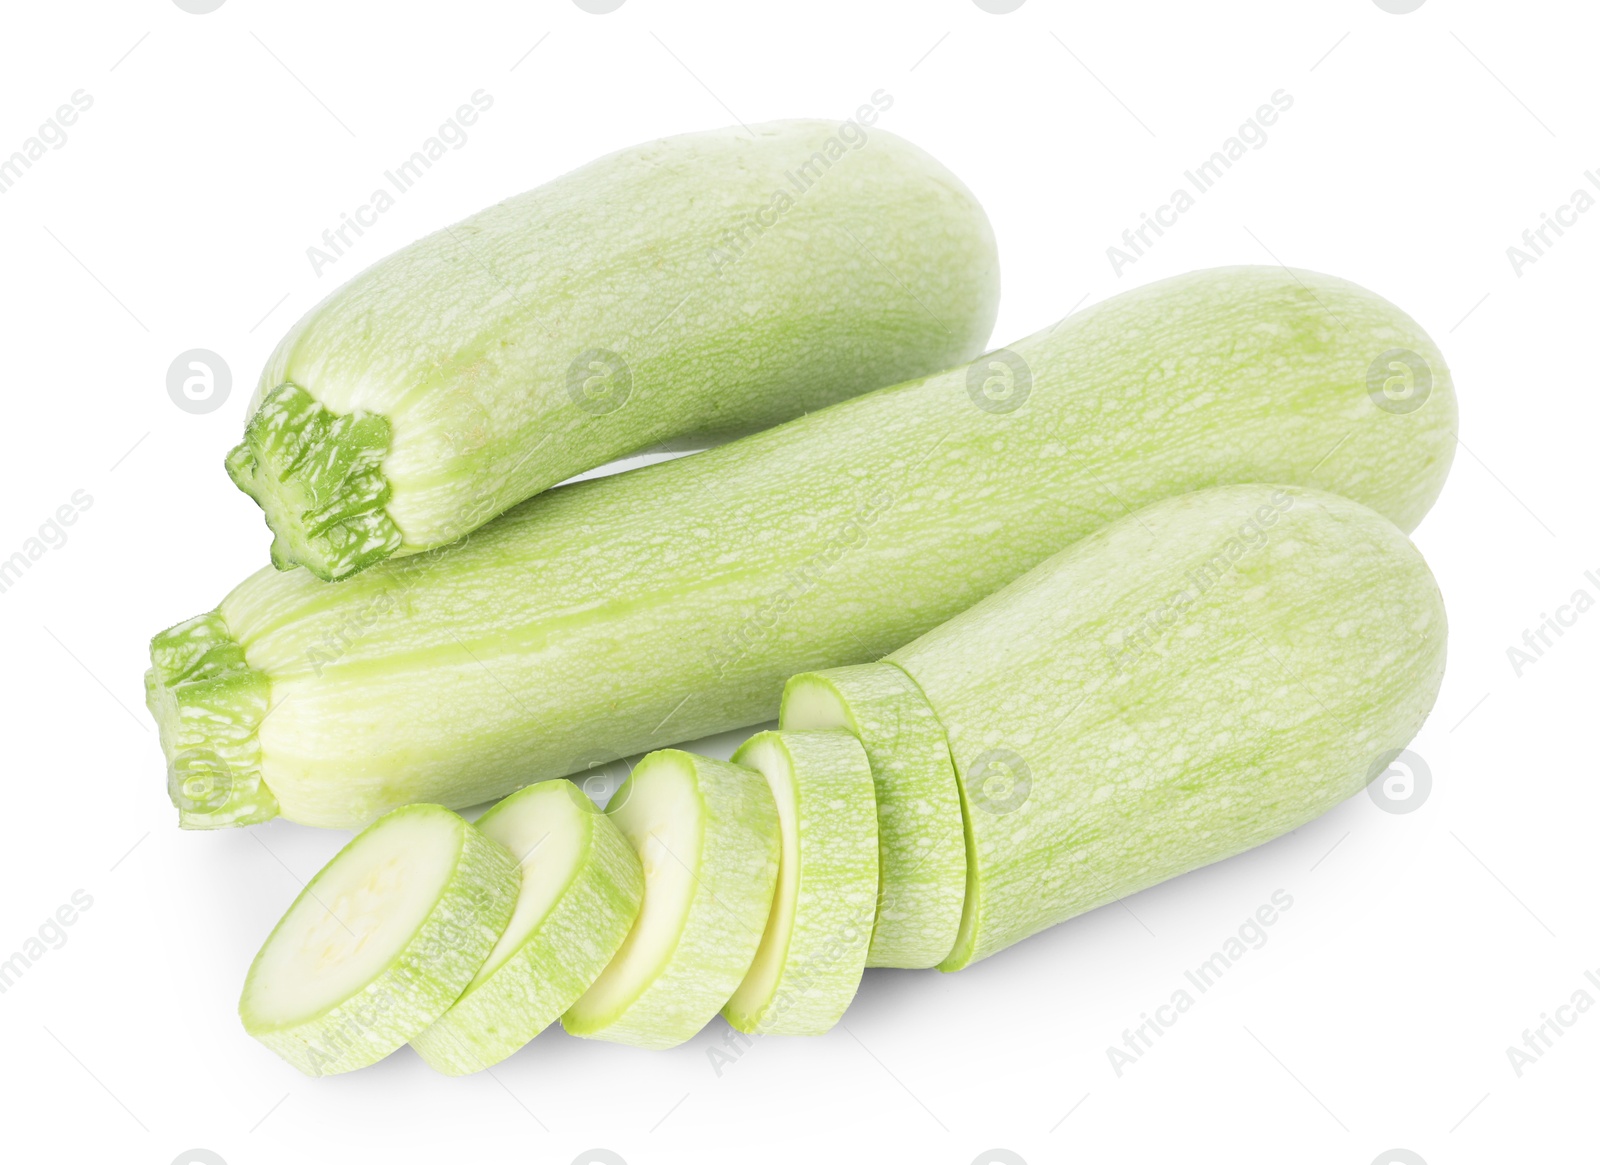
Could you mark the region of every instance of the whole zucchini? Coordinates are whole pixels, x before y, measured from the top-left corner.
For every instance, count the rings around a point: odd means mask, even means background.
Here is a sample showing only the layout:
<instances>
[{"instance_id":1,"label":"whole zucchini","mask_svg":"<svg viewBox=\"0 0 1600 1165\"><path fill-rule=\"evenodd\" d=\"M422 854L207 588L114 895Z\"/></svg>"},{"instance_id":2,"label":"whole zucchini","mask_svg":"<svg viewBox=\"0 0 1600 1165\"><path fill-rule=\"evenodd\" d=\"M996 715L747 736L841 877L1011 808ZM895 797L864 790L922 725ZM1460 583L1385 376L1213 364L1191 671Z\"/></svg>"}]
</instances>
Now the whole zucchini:
<instances>
[{"instance_id":1,"label":"whole zucchini","mask_svg":"<svg viewBox=\"0 0 1600 1165\"><path fill-rule=\"evenodd\" d=\"M998 300L998 264L992 231L982 209L962 183L922 150L880 129L851 122L785 121L675 137L623 150L413 243L357 275L297 321L266 364L242 442L227 458L228 473L260 504L274 535L272 561L282 569L301 564L323 579L341 579L381 560L449 544L523 499L608 460L665 442L764 428L867 390L939 370L977 354L990 335Z\"/></svg>"},{"instance_id":2,"label":"whole zucchini","mask_svg":"<svg viewBox=\"0 0 1600 1165\"><path fill-rule=\"evenodd\" d=\"M147 688L185 826L239 825L281 814L308 824L352 827L410 800L468 806L593 762L772 718L790 674L877 659L971 605L1077 539L1143 504L1212 485L1258 481L1312 485L1354 497L1409 531L1439 494L1453 453L1456 407L1448 370L1426 333L1388 302L1344 280L1272 267L1198 271L1121 295L963 368L875 392L694 456L547 492L448 549L382 564L338 585L303 572L258 571L213 611L155 636Z\"/></svg>"}]
</instances>

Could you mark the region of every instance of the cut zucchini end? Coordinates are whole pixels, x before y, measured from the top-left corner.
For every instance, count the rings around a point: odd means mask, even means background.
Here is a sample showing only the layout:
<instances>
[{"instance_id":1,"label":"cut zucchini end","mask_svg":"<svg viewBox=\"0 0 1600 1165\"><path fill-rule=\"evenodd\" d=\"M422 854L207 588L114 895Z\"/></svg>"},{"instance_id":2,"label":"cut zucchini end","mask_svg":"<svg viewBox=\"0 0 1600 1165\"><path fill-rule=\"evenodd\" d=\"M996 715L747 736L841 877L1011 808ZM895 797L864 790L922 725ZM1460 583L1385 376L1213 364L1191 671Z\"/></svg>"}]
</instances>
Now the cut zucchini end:
<instances>
[{"instance_id":1,"label":"cut zucchini end","mask_svg":"<svg viewBox=\"0 0 1600 1165\"><path fill-rule=\"evenodd\" d=\"M780 708L780 724L791 730L806 730L845 729L860 737L861 729L848 700L840 690L830 672L808 672L792 676L784 686ZM883 668L893 665L869 664L859 665L860 670ZM850 670L842 668L831 670L835 672Z\"/></svg>"},{"instance_id":2,"label":"cut zucchini end","mask_svg":"<svg viewBox=\"0 0 1600 1165\"><path fill-rule=\"evenodd\" d=\"M183 828L204 829L259 823L278 816L278 801L262 780L258 728L270 705L270 683L265 674L251 667L218 611L187 620L154 636L150 648L152 665L145 677L146 704L155 720L167 765L168 790Z\"/></svg>"},{"instance_id":3,"label":"cut zucchini end","mask_svg":"<svg viewBox=\"0 0 1600 1165\"><path fill-rule=\"evenodd\" d=\"M978 951L978 937L982 912L982 883L978 875L979 867L977 844L966 782L957 768L957 783L963 823L963 839L966 864L965 892L956 939L950 951L936 966L937 970L948 973L963 969L982 957Z\"/></svg>"},{"instance_id":4,"label":"cut zucchini end","mask_svg":"<svg viewBox=\"0 0 1600 1165\"><path fill-rule=\"evenodd\" d=\"M324 581L341 580L397 552L404 538L386 509L391 491L381 464L391 445L391 425L385 416L364 412L341 414L329 410L298 384L284 383L266 394L247 424L244 440L226 456L226 470L236 485L260 505L273 536L272 561L280 570L302 565Z\"/></svg>"},{"instance_id":5,"label":"cut zucchini end","mask_svg":"<svg viewBox=\"0 0 1600 1165\"><path fill-rule=\"evenodd\" d=\"M518 885L518 868L506 850L452 812L437 805L418 804L392 811L352 840L308 884L270 934L250 967L238 1007L246 1031L301 1071L314 1077L348 1071L377 1062L421 1032L451 1007L476 972L512 916Z\"/></svg>"},{"instance_id":6,"label":"cut zucchini end","mask_svg":"<svg viewBox=\"0 0 1600 1165\"><path fill-rule=\"evenodd\" d=\"M954 972L963 969L977 959L977 937L979 926L981 898L981 886L977 876L978 864L975 842L970 824L965 786L961 785L960 791L963 814L966 864L965 893L956 940L950 951L935 967L942 972Z\"/></svg>"}]
</instances>

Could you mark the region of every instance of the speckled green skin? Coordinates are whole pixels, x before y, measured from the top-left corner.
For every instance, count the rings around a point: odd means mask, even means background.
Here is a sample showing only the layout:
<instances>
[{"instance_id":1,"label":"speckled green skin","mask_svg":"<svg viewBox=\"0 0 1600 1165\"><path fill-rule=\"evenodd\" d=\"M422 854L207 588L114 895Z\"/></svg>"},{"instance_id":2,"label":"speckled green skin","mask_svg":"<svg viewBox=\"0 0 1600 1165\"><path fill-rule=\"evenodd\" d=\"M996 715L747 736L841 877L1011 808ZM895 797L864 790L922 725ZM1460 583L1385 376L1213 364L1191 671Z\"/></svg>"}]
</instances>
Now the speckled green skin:
<instances>
[{"instance_id":1,"label":"speckled green skin","mask_svg":"<svg viewBox=\"0 0 1600 1165\"><path fill-rule=\"evenodd\" d=\"M568 884L544 918L509 957L484 980L468 988L446 1013L409 1042L432 1068L448 1075L464 1075L488 1068L514 1053L558 1018L594 981L621 945L638 912L643 889L643 876L633 848L606 816L570 781L552 781L530 786L498 804L478 820L477 827L492 837L495 816L517 797L567 797L580 810L576 818L586 835Z\"/></svg>"},{"instance_id":2,"label":"speckled green skin","mask_svg":"<svg viewBox=\"0 0 1600 1165\"><path fill-rule=\"evenodd\" d=\"M955 970L1059 921L1289 832L1362 788L1377 757L1410 741L1434 704L1445 666L1446 620L1440 595L1426 564L1401 531L1383 517L1345 498L1291 487L1249 485L1206 491L1160 502L1087 537L976 606L888 657L919 685L945 728L962 786L972 859L960 939L942 969Z\"/></svg>"},{"instance_id":3,"label":"speckled green skin","mask_svg":"<svg viewBox=\"0 0 1600 1165\"><path fill-rule=\"evenodd\" d=\"M777 810L762 775L739 765L673 750L663 750L692 767L702 807L703 829L699 855L677 855L680 860L693 861L695 891L675 949L657 975L622 1010L610 1015L567 1013L562 1024L571 1034L656 1049L670 1048L694 1037L717 1013L743 977L757 949L771 906L780 857ZM625 803L631 783L647 780L656 753L641 759L627 783L613 797L618 804Z\"/></svg>"},{"instance_id":4,"label":"speckled green skin","mask_svg":"<svg viewBox=\"0 0 1600 1165\"><path fill-rule=\"evenodd\" d=\"M259 727L259 776L291 820L348 828L412 799L476 805L534 780L575 771L598 755L624 756L773 718L785 679L801 671L873 661L950 618L1070 543L1136 508L1177 493L1229 482L1287 480L1353 496L1410 530L1440 492L1454 447L1455 403L1444 362L1419 326L1384 300L1337 278L1259 267L1198 272L1121 295L1011 346L1032 368L1031 392L1012 412L977 407L964 368L866 395L700 454L546 492L445 550L381 563L335 586L299 572L260 571L223 599L219 619L269 685L271 709ZM1387 412L1368 395L1368 370L1390 348L1413 349L1433 367L1432 394L1413 412Z\"/></svg>"},{"instance_id":5,"label":"speckled green skin","mask_svg":"<svg viewBox=\"0 0 1600 1165\"><path fill-rule=\"evenodd\" d=\"M966 856L960 794L943 730L924 696L899 668L879 663L801 674L786 684L779 725L785 729L844 727L858 738L869 760L874 781L879 845L879 892L867 966L914 968L933 967L945 959L955 944L966 892ZM846 722L838 725L794 720L795 694L813 684L828 688L844 711Z\"/></svg>"},{"instance_id":6,"label":"speckled green skin","mask_svg":"<svg viewBox=\"0 0 1600 1165\"><path fill-rule=\"evenodd\" d=\"M619 456L669 440L760 429L874 388L941 369L979 353L993 326L1000 288L992 229L973 195L934 158L877 126L799 120L679 136L623 150L428 236L364 270L307 313L280 343L263 372L244 442L228 457L229 475L264 507L279 567L303 564L325 579L343 578L381 559L448 544L524 498Z\"/></svg>"},{"instance_id":7,"label":"speckled green skin","mask_svg":"<svg viewBox=\"0 0 1600 1165\"><path fill-rule=\"evenodd\" d=\"M729 1000L722 1013L733 1028L750 1034L819 1035L834 1027L855 995L866 964L877 897L877 838L872 773L866 756L855 736L840 730L759 733L733 754L736 763L748 760L753 744L772 739L787 757L792 772L798 845L796 854L784 853L782 861L796 861L798 873L794 911L781 971L771 995L753 1006L740 1007L738 994Z\"/></svg>"},{"instance_id":8,"label":"speckled green skin","mask_svg":"<svg viewBox=\"0 0 1600 1165\"><path fill-rule=\"evenodd\" d=\"M486 958L513 913L519 880L516 863L503 848L487 839L470 824L436 805L419 804L404 807L369 827L375 831L402 814L454 817L462 840L456 867L424 922L389 967L354 994L321 1013L292 1024L267 1024L255 1019L250 1004L254 962L245 982L238 1011L247 1032L308 1076L321 1076L351 1071L379 1061L421 1033L452 1005ZM313 877L296 900L318 893L318 877ZM359 837L332 859L324 870L336 863Z\"/></svg>"}]
</instances>

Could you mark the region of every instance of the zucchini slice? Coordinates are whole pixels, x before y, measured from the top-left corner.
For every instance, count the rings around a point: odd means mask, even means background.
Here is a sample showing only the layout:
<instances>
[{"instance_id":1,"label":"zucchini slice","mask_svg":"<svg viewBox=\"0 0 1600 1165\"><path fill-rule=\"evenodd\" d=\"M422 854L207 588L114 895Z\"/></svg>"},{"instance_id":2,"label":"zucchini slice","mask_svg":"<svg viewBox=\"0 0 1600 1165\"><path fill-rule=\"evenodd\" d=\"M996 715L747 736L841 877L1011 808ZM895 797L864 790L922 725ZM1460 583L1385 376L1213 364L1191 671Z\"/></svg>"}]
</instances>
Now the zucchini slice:
<instances>
[{"instance_id":1,"label":"zucchini slice","mask_svg":"<svg viewBox=\"0 0 1600 1165\"><path fill-rule=\"evenodd\" d=\"M632 846L608 817L570 781L556 780L531 785L494 806L475 824L482 833L508 850L521 866L520 888L511 921L463 994L435 1023L410 1041L415 1049L436 1071L460 1076L487 1068L514 1053L560 1016L595 980L621 945L639 911L644 877Z\"/></svg>"},{"instance_id":2,"label":"zucchini slice","mask_svg":"<svg viewBox=\"0 0 1600 1165\"><path fill-rule=\"evenodd\" d=\"M944 731L924 697L905 673L892 665L877 663L797 675L785 685L780 721L783 730L847 729L859 740L870 762L875 791L879 848L879 892L867 966L918 968L934 967L947 956L956 942L965 896L967 862L960 794Z\"/></svg>"},{"instance_id":3,"label":"zucchini slice","mask_svg":"<svg viewBox=\"0 0 1600 1165\"><path fill-rule=\"evenodd\" d=\"M607 813L636 850L644 868L644 901L636 922L614 959L562 1019L571 1034L652 1048L669 1048L690 1039L715 1015L742 979L761 941L779 870L779 811L761 775L741 766L676 750L662 750L647 755L613 797Z\"/></svg>"},{"instance_id":4,"label":"zucchini slice","mask_svg":"<svg viewBox=\"0 0 1600 1165\"><path fill-rule=\"evenodd\" d=\"M773 792L782 833L782 854L777 890L755 960L722 1011L725 1018L738 1031L765 1034L813 1035L825 1033L839 1020L853 998L866 964L876 907L878 867L877 821L870 764L858 741L846 731L758 732L734 753L734 761L761 771Z\"/></svg>"},{"instance_id":5,"label":"zucchini slice","mask_svg":"<svg viewBox=\"0 0 1600 1165\"><path fill-rule=\"evenodd\" d=\"M307 1075L320 1076L348 1071L374 1063L417 1036L449 1008L473 978L512 916L517 894L517 866L506 850L454 813L437 805L419 804L394 810L354 838L309 882L268 937L249 969L238 1008L246 1031Z\"/></svg>"}]
</instances>

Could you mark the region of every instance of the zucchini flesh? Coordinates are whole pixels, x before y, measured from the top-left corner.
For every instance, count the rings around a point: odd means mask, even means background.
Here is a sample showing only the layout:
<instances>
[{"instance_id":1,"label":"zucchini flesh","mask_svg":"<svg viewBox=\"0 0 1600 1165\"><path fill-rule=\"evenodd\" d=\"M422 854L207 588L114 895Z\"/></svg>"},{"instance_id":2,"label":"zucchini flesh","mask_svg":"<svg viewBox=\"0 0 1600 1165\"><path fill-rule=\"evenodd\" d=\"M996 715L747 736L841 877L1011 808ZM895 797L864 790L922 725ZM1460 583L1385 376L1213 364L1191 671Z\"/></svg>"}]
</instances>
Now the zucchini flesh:
<instances>
[{"instance_id":1,"label":"zucchini flesh","mask_svg":"<svg viewBox=\"0 0 1600 1165\"><path fill-rule=\"evenodd\" d=\"M301 1071L314 1076L350 1071L378 1061L423 1031L450 1007L475 975L511 917L517 892L517 868L508 853L458 816L440 806L421 804L396 809L350 842L306 886L266 940L248 972L238 1009L246 1031Z\"/></svg>"},{"instance_id":2,"label":"zucchini flesh","mask_svg":"<svg viewBox=\"0 0 1600 1165\"><path fill-rule=\"evenodd\" d=\"M875 792L879 846L879 891L867 966L929 968L943 961L956 943L966 892L966 851L959 789L942 726L920 691L901 670L873 663L792 677L784 689L779 723L784 730L847 729L858 738L870 762Z\"/></svg>"},{"instance_id":3,"label":"zucchini flesh","mask_svg":"<svg viewBox=\"0 0 1600 1165\"><path fill-rule=\"evenodd\" d=\"M992 232L981 207L958 179L920 149L882 130L804 119L680 136L625 149L418 241L360 273L297 321L266 364L242 443L226 459L229 475L260 504L273 534L272 561L338 580L382 560L449 544L517 502L580 472L655 444L763 428L869 389L936 371L979 352L995 322L999 269Z\"/></svg>"},{"instance_id":4,"label":"zucchini flesh","mask_svg":"<svg viewBox=\"0 0 1600 1165\"><path fill-rule=\"evenodd\" d=\"M778 882L759 947L740 983L723 1008L723 1015L736 1030L759 1034L818 1035L838 1022L854 996L866 964L877 897L877 833L871 768L857 739L842 730L757 733L741 746L733 758L762 772L776 801L783 845Z\"/></svg>"},{"instance_id":5,"label":"zucchini flesh","mask_svg":"<svg viewBox=\"0 0 1600 1165\"><path fill-rule=\"evenodd\" d=\"M643 758L606 810L636 850L645 870L644 905L622 949L562 1019L571 1034L658 1049L676 1046L697 1034L733 993L756 954L770 910L779 867L779 822L773 798L760 774L737 765L676 750L661 750Z\"/></svg>"},{"instance_id":6,"label":"zucchini flesh","mask_svg":"<svg viewBox=\"0 0 1600 1165\"><path fill-rule=\"evenodd\" d=\"M701 454L546 492L444 551L385 562L335 586L298 572L261 571L232 591L210 619L217 655L244 662L222 699L209 672L188 666L192 622L155 637L148 700L161 723L170 772L184 772L192 754L238 755L230 797L183 811L187 827L249 823L279 813L310 825L357 826L397 804L424 799L465 807L579 768L600 753L619 757L773 718L785 678L807 670L872 661L944 621L1082 536L1140 506L1177 493L1237 481L1308 482L1358 499L1409 530L1440 491L1453 452L1456 411L1448 370L1422 329L1386 301L1340 279L1272 267L1198 272L1120 295L1011 347L1030 370L1028 389L992 409L996 358L863 396ZM1409 412L1379 407L1368 390L1374 358L1403 347L1432 368L1430 392Z\"/></svg>"},{"instance_id":7,"label":"zucchini flesh","mask_svg":"<svg viewBox=\"0 0 1600 1165\"><path fill-rule=\"evenodd\" d=\"M631 844L571 781L552 781L529 786L494 806L475 825L517 859L521 870L518 895L512 919L462 995L440 1018L410 1042L429 1065L450 1076L482 1071L509 1056L545 1029L590 986L622 943L639 911L644 878Z\"/></svg>"},{"instance_id":8,"label":"zucchini flesh","mask_svg":"<svg viewBox=\"0 0 1600 1165\"><path fill-rule=\"evenodd\" d=\"M1345 498L1293 487L1246 485L1203 491L1159 502L1080 541L954 619L886 657L917 683L945 729L961 786L969 841L968 889L958 942L940 968L954 971L1057 922L1289 832L1362 788L1376 759L1407 744L1434 705L1445 665L1446 622L1440 594L1424 561L1402 532L1381 515Z\"/></svg>"}]
</instances>

